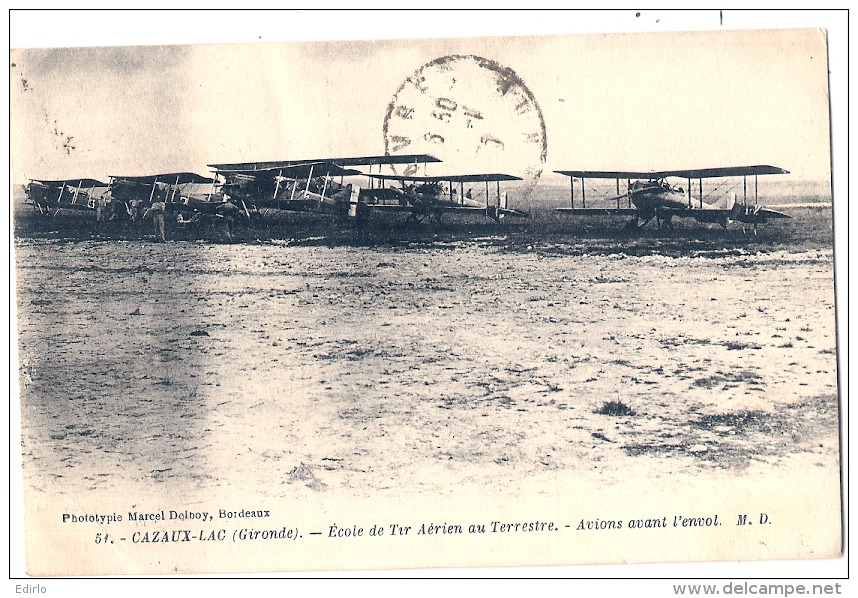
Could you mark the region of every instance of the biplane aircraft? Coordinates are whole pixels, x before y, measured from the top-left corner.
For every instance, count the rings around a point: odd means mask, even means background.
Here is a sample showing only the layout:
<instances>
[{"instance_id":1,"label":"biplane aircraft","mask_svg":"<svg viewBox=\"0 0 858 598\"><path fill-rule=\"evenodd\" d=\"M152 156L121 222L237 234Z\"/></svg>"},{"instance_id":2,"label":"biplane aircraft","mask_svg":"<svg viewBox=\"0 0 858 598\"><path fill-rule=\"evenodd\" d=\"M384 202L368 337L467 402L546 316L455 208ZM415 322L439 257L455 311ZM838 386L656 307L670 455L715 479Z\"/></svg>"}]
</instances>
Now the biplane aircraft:
<instances>
[{"instance_id":1,"label":"biplane aircraft","mask_svg":"<svg viewBox=\"0 0 858 598\"><path fill-rule=\"evenodd\" d=\"M56 215L60 209L87 210L95 211L97 198L95 192L95 188L107 188L109 185L94 179L84 178L82 179L48 180L31 180L25 187L26 201L32 205L41 215Z\"/></svg>"},{"instance_id":2,"label":"biplane aircraft","mask_svg":"<svg viewBox=\"0 0 858 598\"><path fill-rule=\"evenodd\" d=\"M726 229L729 223L734 221L752 225L756 234L758 224L766 223L769 219L790 218L786 214L758 205L758 175L789 174L785 169L766 165L747 166L658 171L610 171L564 170L554 172L570 177L570 207L558 208L560 212L573 215L617 215L634 217L626 226L630 229L641 228L655 218L659 228L663 225L672 228L672 217L689 217L703 223L717 223ZM724 205L704 201L704 179L742 176L742 202L737 202L735 191L725 198ZM587 207L585 180L589 178L602 179L614 179L616 183L616 194L612 197L602 199L600 207ZM748 176L754 176L754 204L748 205ZM581 183L581 207L575 207L575 182L577 178ZM667 179L671 177L687 179L686 188L671 184ZM699 193L695 199L692 193L692 182L696 178ZM620 193L621 180L625 180L626 193ZM616 205L604 206L605 201L616 202ZM624 199L628 201L625 208L621 204Z\"/></svg>"},{"instance_id":3,"label":"biplane aircraft","mask_svg":"<svg viewBox=\"0 0 858 598\"><path fill-rule=\"evenodd\" d=\"M363 172L347 168L354 166L368 166L371 173L375 165L380 173L383 166L402 165L408 173L416 172L421 164L441 161L435 157L425 154L409 155L344 157L260 162L209 164L216 176L225 178L222 192L232 197L238 197L253 209L268 208L292 211L335 211L348 213L352 190L344 184L344 176L364 176Z\"/></svg>"},{"instance_id":4,"label":"biplane aircraft","mask_svg":"<svg viewBox=\"0 0 858 598\"><path fill-rule=\"evenodd\" d=\"M508 216L519 217L528 217L526 212L509 208L507 193L501 194L499 185L503 181L520 181L520 177L498 173L476 174L433 176L367 175L372 179L381 181L381 186L376 189L362 191L358 209L369 210L409 212L413 220L420 220L428 215L438 216L444 213L480 213L499 222ZM464 190L465 183L485 183L485 202L479 201L472 196L472 189ZM392 187L384 188L384 181L395 181L401 183L401 188ZM490 200L490 183L495 183L495 203Z\"/></svg>"},{"instance_id":5,"label":"biplane aircraft","mask_svg":"<svg viewBox=\"0 0 858 598\"><path fill-rule=\"evenodd\" d=\"M109 195L113 200L124 205L127 213L132 219L136 219L145 207L157 199L164 201L169 211L182 213L184 212L213 213L222 202L216 202L188 193L189 185L204 185L214 183L214 179L189 172L178 172L139 176L110 175Z\"/></svg>"},{"instance_id":6,"label":"biplane aircraft","mask_svg":"<svg viewBox=\"0 0 858 598\"><path fill-rule=\"evenodd\" d=\"M222 184L221 191L224 195L256 210L260 208L269 208L292 211L327 210L334 211L347 204L346 187L335 179L347 176L362 175L360 171L343 168L333 163L316 161L254 170L218 170L216 174L225 178L226 182Z\"/></svg>"}]
</instances>

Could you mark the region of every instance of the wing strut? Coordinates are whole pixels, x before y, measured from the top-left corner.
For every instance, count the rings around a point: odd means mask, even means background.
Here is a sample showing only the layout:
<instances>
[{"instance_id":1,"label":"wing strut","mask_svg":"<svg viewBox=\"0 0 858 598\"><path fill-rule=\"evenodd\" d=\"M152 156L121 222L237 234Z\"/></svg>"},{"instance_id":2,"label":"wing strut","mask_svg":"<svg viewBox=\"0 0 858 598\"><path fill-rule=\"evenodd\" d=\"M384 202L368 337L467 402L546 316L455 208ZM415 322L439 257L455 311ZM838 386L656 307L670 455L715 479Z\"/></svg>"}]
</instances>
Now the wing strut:
<instances>
[{"instance_id":1,"label":"wing strut","mask_svg":"<svg viewBox=\"0 0 858 598\"><path fill-rule=\"evenodd\" d=\"M570 176L570 198L571 208L574 209L574 176Z\"/></svg>"},{"instance_id":2,"label":"wing strut","mask_svg":"<svg viewBox=\"0 0 858 598\"><path fill-rule=\"evenodd\" d=\"M154 196L155 191L158 179L157 175L153 182L153 186L151 191L150 193L149 202L151 203Z\"/></svg>"},{"instance_id":3,"label":"wing strut","mask_svg":"<svg viewBox=\"0 0 858 598\"><path fill-rule=\"evenodd\" d=\"M279 192L279 189L282 177L282 169L278 171L278 176L276 180L275 190L274 195L272 199L276 200ZM278 206L279 208L279 204L278 202Z\"/></svg>"},{"instance_id":4,"label":"wing strut","mask_svg":"<svg viewBox=\"0 0 858 598\"><path fill-rule=\"evenodd\" d=\"M321 204L324 202L325 198L325 194L327 190L329 181L330 179L330 173L328 172L325 176L324 183L321 195L319 202L319 206L321 209Z\"/></svg>"},{"instance_id":5,"label":"wing strut","mask_svg":"<svg viewBox=\"0 0 858 598\"><path fill-rule=\"evenodd\" d=\"M311 182L314 166L315 165L311 165L309 173L305 190L305 194L309 192L310 180Z\"/></svg>"},{"instance_id":6,"label":"wing strut","mask_svg":"<svg viewBox=\"0 0 858 598\"><path fill-rule=\"evenodd\" d=\"M78 185L75 191L72 203L75 204L77 203L78 196L81 188L82 180L80 180Z\"/></svg>"},{"instance_id":7,"label":"wing strut","mask_svg":"<svg viewBox=\"0 0 858 598\"><path fill-rule=\"evenodd\" d=\"M703 191L702 178L698 178L699 186L699 206L702 210L703 206Z\"/></svg>"}]
</instances>

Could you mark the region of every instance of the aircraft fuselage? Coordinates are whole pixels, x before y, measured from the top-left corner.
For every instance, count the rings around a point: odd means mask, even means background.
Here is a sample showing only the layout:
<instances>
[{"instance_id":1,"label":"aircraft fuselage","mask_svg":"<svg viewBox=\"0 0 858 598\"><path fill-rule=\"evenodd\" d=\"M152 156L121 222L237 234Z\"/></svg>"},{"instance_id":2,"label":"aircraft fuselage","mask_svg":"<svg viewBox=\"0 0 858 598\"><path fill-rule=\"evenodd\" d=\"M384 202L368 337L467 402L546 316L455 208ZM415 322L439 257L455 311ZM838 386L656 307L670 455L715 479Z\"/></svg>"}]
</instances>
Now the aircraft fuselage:
<instances>
[{"instance_id":1,"label":"aircraft fuselage","mask_svg":"<svg viewBox=\"0 0 858 598\"><path fill-rule=\"evenodd\" d=\"M449 192L439 184L424 184L414 187L408 188L402 192L405 197L409 199L411 204L438 205L456 207L456 206L479 207L484 207L485 203L466 197L460 198L454 189L452 197Z\"/></svg>"},{"instance_id":2,"label":"aircraft fuselage","mask_svg":"<svg viewBox=\"0 0 858 598\"><path fill-rule=\"evenodd\" d=\"M660 209L667 210L685 210L689 209L687 197L681 188L673 187L666 183L655 181L635 181L631 186L630 191L631 201L644 217L653 217Z\"/></svg>"}]
</instances>

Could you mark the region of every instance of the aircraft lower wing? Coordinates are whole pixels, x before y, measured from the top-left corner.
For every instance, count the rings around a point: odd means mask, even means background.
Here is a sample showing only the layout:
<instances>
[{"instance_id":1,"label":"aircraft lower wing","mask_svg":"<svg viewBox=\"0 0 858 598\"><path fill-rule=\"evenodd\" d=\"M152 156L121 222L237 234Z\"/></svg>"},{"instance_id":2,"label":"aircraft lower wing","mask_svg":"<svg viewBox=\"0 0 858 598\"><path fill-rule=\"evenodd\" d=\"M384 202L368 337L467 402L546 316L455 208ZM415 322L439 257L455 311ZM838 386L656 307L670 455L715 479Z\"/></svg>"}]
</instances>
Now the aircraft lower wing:
<instances>
[{"instance_id":1,"label":"aircraft lower wing","mask_svg":"<svg viewBox=\"0 0 858 598\"><path fill-rule=\"evenodd\" d=\"M94 211L94 206L87 203L71 203L43 200L31 200L27 202L43 211L52 211L60 209L86 211Z\"/></svg>"},{"instance_id":2,"label":"aircraft lower wing","mask_svg":"<svg viewBox=\"0 0 858 598\"><path fill-rule=\"evenodd\" d=\"M764 223L771 219L786 219L791 217L785 213L760 206L746 206L742 204L737 204L731 209L697 209L693 208L679 209L663 207L656 208L653 212L647 213L636 208L556 208L555 211L574 216L623 216L638 217L646 219L657 217L661 220L668 220L675 217L680 218L693 218L699 222L719 224L725 226L728 222L733 221L756 225Z\"/></svg>"},{"instance_id":3,"label":"aircraft lower wing","mask_svg":"<svg viewBox=\"0 0 858 598\"><path fill-rule=\"evenodd\" d=\"M573 215L587 216L598 215L629 216L635 216L640 212L635 208L556 208L555 211L562 212L566 214Z\"/></svg>"},{"instance_id":4,"label":"aircraft lower wing","mask_svg":"<svg viewBox=\"0 0 858 598\"><path fill-rule=\"evenodd\" d=\"M492 218L502 215L507 216L524 218L528 218L529 214L523 211L493 206L469 206L435 205L421 207L410 204L401 205L397 204L376 204L368 203L363 205L366 209L384 212L416 213L420 214L431 213L466 213L486 215Z\"/></svg>"},{"instance_id":5,"label":"aircraft lower wing","mask_svg":"<svg viewBox=\"0 0 858 598\"><path fill-rule=\"evenodd\" d=\"M431 209L435 211L447 213L455 213L459 212L468 213L476 213L485 214L493 219L499 216L507 216L523 218L529 218L529 213L524 211L507 208L492 205L479 207L471 206L437 206Z\"/></svg>"},{"instance_id":6,"label":"aircraft lower wing","mask_svg":"<svg viewBox=\"0 0 858 598\"><path fill-rule=\"evenodd\" d=\"M759 224L764 223L771 219L788 219L792 217L784 213L760 206L746 206L742 204L737 204L731 209L685 209L681 210L661 208L656 211L657 215L661 218L676 216L677 217L689 217L701 222L722 224L731 221L735 221L750 224Z\"/></svg>"}]
</instances>

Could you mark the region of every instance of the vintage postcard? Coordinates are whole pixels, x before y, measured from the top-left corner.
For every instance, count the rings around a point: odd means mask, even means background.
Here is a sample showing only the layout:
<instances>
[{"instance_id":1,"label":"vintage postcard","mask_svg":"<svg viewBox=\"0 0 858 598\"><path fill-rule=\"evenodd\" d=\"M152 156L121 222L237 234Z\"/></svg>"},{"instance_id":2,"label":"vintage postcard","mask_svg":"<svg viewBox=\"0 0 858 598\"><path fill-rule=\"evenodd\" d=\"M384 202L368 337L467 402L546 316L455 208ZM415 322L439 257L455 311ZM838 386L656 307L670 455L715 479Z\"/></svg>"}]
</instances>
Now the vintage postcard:
<instances>
[{"instance_id":1,"label":"vintage postcard","mask_svg":"<svg viewBox=\"0 0 858 598\"><path fill-rule=\"evenodd\" d=\"M17 370L21 453L26 574L34 576L272 572L835 558L842 552L840 409L835 301L827 39L825 29L797 29L87 47L14 47L11 52L11 159Z\"/></svg>"}]
</instances>

